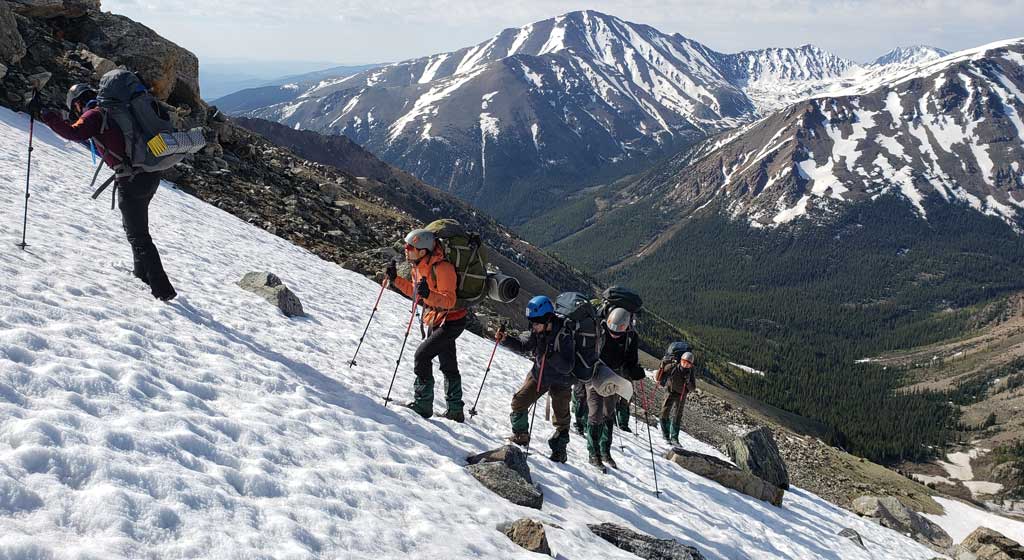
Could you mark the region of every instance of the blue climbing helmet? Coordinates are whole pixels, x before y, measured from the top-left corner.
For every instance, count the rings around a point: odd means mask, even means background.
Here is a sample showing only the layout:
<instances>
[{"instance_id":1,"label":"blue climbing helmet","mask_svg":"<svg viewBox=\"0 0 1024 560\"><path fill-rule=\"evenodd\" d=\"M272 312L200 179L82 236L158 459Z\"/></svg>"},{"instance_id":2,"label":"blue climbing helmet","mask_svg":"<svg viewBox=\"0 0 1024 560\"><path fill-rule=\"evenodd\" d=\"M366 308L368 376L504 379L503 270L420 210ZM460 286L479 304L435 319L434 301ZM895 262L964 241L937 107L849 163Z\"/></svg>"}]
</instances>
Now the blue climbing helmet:
<instances>
[{"instance_id":1,"label":"blue climbing helmet","mask_svg":"<svg viewBox=\"0 0 1024 560\"><path fill-rule=\"evenodd\" d=\"M534 321L538 321L546 319L548 315L554 313L554 306L551 300L547 296L539 295L532 298L528 303L526 309L526 315L529 320Z\"/></svg>"}]
</instances>

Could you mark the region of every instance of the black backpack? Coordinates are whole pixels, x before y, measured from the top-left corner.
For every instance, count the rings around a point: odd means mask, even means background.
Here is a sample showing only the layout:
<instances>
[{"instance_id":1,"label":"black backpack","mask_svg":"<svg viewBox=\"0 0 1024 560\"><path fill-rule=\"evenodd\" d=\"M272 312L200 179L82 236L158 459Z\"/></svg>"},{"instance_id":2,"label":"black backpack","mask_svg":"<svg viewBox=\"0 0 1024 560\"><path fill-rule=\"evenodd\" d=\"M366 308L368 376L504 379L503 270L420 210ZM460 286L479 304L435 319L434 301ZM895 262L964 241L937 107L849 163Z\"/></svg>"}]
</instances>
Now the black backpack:
<instances>
[{"instance_id":1,"label":"black backpack","mask_svg":"<svg viewBox=\"0 0 1024 560\"><path fill-rule=\"evenodd\" d=\"M125 69L116 69L106 73L101 79L97 96L97 104L103 111L105 127L108 120L115 122L124 136L125 152L122 162L115 170L119 176L131 176L140 172L153 172L167 170L183 160L185 156L199 151L207 144L201 127L186 131L179 131L175 129L169 117L135 74Z\"/></svg>"},{"instance_id":2,"label":"black backpack","mask_svg":"<svg viewBox=\"0 0 1024 560\"><path fill-rule=\"evenodd\" d=\"M671 359L677 362L679 361L684 353L692 351L691 345L685 341L678 341L670 344L667 349L663 361Z\"/></svg>"},{"instance_id":3,"label":"black backpack","mask_svg":"<svg viewBox=\"0 0 1024 560\"><path fill-rule=\"evenodd\" d=\"M596 310L589 299L577 292L568 292L560 294L555 300L555 314L563 320L563 328L568 330L572 333L576 349L576 362L574 368L574 374L577 379L586 381L590 379L599 360L600 352L598 346L599 334L598 330L600 321Z\"/></svg>"},{"instance_id":4,"label":"black backpack","mask_svg":"<svg viewBox=\"0 0 1024 560\"><path fill-rule=\"evenodd\" d=\"M600 316L606 318L611 311L616 308L622 308L630 313L635 315L639 313L643 306L643 301L640 295L628 288L620 286L611 286L603 292L601 298L602 302Z\"/></svg>"}]
</instances>

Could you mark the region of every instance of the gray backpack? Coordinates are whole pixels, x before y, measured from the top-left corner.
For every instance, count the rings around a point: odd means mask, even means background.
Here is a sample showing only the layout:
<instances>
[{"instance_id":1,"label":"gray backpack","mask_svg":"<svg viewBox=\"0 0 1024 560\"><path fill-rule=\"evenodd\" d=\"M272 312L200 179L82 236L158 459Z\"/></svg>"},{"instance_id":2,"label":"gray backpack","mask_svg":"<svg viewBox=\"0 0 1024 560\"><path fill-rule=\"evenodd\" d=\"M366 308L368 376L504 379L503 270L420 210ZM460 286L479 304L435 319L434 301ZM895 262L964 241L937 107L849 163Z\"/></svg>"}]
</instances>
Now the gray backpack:
<instances>
[{"instance_id":1,"label":"gray backpack","mask_svg":"<svg viewBox=\"0 0 1024 560\"><path fill-rule=\"evenodd\" d=\"M186 131L176 131L169 117L134 73L124 69L116 69L104 74L100 81L97 101L104 114L104 127L111 119L123 133L125 144L125 156L115 171L118 176L132 176L141 172L154 172L166 170L183 160L187 155L196 153L205 146L206 141L201 127Z\"/></svg>"}]
</instances>

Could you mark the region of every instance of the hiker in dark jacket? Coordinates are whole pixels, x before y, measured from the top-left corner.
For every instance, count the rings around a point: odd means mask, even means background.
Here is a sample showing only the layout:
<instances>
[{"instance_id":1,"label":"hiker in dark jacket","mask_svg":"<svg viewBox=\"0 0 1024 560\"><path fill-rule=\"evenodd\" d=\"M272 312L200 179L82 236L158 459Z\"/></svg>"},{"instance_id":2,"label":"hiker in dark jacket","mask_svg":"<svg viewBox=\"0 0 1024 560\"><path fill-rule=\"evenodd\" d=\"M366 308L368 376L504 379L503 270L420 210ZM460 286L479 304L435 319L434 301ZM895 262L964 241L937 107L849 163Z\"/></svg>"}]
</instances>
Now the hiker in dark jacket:
<instances>
[{"instance_id":1,"label":"hiker in dark jacket","mask_svg":"<svg viewBox=\"0 0 1024 560\"><path fill-rule=\"evenodd\" d=\"M556 431L548 441L551 452L550 459L555 462L566 463L570 424L570 394L572 384L575 380L572 373L575 362L575 343L572 334L563 329L563 321L555 315L553 302L546 296L536 296L527 304L527 317L532 325L529 333L524 333L518 338L504 338L506 345L518 351L533 351L534 362L528 375L523 384L512 397L510 419L513 431L510 441L526 447L530 441L530 425L529 410L544 394L548 392L554 417L552 422Z\"/></svg>"},{"instance_id":2,"label":"hiker in dark jacket","mask_svg":"<svg viewBox=\"0 0 1024 560\"><path fill-rule=\"evenodd\" d=\"M169 301L177 295L164 270L159 253L150 235L148 211L149 205L159 186L160 180L159 174L142 172L132 175L117 176L116 182L118 207L122 216L123 226L133 254L133 275L148 285L153 296L163 301ZM97 106L97 91L87 84L79 84L70 88L67 97L67 106L72 115L78 115L78 119L71 123L59 113L52 111L43 111L39 118L58 135L70 141L84 143L92 140L103 160L108 166L116 171L120 170L126 152L124 136L114 121L106 119L102 109Z\"/></svg>"},{"instance_id":3,"label":"hiker in dark jacket","mask_svg":"<svg viewBox=\"0 0 1024 560\"><path fill-rule=\"evenodd\" d=\"M688 393L695 389L694 356L691 352L684 352L678 361L672 355L665 358L659 370L657 382L666 388L666 396L662 406L660 418L660 425L663 437L667 442L679 445L678 439L685 402Z\"/></svg>"},{"instance_id":4,"label":"hiker in dark jacket","mask_svg":"<svg viewBox=\"0 0 1024 560\"><path fill-rule=\"evenodd\" d=\"M601 323L600 334L601 362L621 377L631 381L643 379L645 373L639 364L638 339L632 332L632 314L621 308L611 310L606 320ZM587 435L588 449L591 463L599 467L606 465L613 468L619 468L611 455L612 441L617 407L624 399L619 395L602 396L592 386L587 391L588 420ZM628 400L627 405L627 425L628 423Z\"/></svg>"},{"instance_id":5,"label":"hiker in dark jacket","mask_svg":"<svg viewBox=\"0 0 1024 560\"><path fill-rule=\"evenodd\" d=\"M418 296L423 308L422 320L429 330L426 337L416 350L414 361L414 400L405 405L426 419L433 415L434 388L433 359L437 357L444 379L446 407L443 418L461 423L465 421L462 385L456 350L456 340L466 329L468 310L458 307L457 288L457 273L454 265L446 260L443 248L432 231L417 228L405 237L405 257L412 265L412 280L399 277L393 260L384 272L394 287L411 299Z\"/></svg>"}]
</instances>

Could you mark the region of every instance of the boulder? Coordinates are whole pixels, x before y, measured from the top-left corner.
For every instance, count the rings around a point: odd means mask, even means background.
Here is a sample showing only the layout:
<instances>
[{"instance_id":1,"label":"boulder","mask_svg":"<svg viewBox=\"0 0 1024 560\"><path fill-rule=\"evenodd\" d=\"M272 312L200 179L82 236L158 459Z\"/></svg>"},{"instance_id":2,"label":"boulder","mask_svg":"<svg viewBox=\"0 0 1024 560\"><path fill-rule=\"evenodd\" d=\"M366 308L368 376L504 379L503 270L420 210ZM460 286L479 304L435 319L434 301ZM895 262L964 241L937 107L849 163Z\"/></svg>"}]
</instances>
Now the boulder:
<instances>
[{"instance_id":1,"label":"boulder","mask_svg":"<svg viewBox=\"0 0 1024 560\"><path fill-rule=\"evenodd\" d=\"M26 55L26 46L18 29L17 22L8 2L0 2L0 64L16 64ZM6 66L3 71L6 73Z\"/></svg>"},{"instance_id":2,"label":"boulder","mask_svg":"<svg viewBox=\"0 0 1024 560\"><path fill-rule=\"evenodd\" d=\"M952 538L939 526L911 509L894 497L863 496L854 500L852 504L853 511L859 515L874 519L881 525L910 536L919 542L939 550L948 549L953 543Z\"/></svg>"},{"instance_id":3,"label":"boulder","mask_svg":"<svg viewBox=\"0 0 1024 560\"><path fill-rule=\"evenodd\" d=\"M101 4L100 0L7 0L14 12L27 17L49 18L60 17L76 18L84 15L89 12L99 12Z\"/></svg>"},{"instance_id":4,"label":"boulder","mask_svg":"<svg viewBox=\"0 0 1024 560\"><path fill-rule=\"evenodd\" d=\"M522 518L501 528L501 531L515 543L526 550L536 553L553 556L547 540L544 525L536 521L526 518Z\"/></svg>"},{"instance_id":5,"label":"boulder","mask_svg":"<svg viewBox=\"0 0 1024 560\"><path fill-rule=\"evenodd\" d=\"M690 451L679 447L675 447L664 454L666 458L685 469L689 471L714 481L724 486L760 500L768 502L780 508L785 491L748 472L717 458Z\"/></svg>"},{"instance_id":6,"label":"boulder","mask_svg":"<svg viewBox=\"0 0 1024 560\"><path fill-rule=\"evenodd\" d=\"M123 16L107 13L100 13L90 18L89 25L83 25L81 40L89 51L139 73L156 97L173 105L187 105L193 109L205 109L206 105L201 99L198 73L199 63L195 55L159 35L152 30Z\"/></svg>"},{"instance_id":7,"label":"boulder","mask_svg":"<svg viewBox=\"0 0 1024 560\"><path fill-rule=\"evenodd\" d=\"M502 463L518 473L527 481L532 483L532 479L529 468L526 455L518 446L512 445L505 445L505 446L468 457L467 464L472 465L476 464L493 462Z\"/></svg>"},{"instance_id":8,"label":"boulder","mask_svg":"<svg viewBox=\"0 0 1024 560\"><path fill-rule=\"evenodd\" d=\"M78 50L78 55L92 66L93 70L93 79L97 81L106 73L117 68L117 65L112 61L95 54L85 49Z\"/></svg>"},{"instance_id":9,"label":"boulder","mask_svg":"<svg viewBox=\"0 0 1024 560\"><path fill-rule=\"evenodd\" d=\"M789 479L786 465L782 458L771 432L767 427L761 427L733 440L728 449L729 456L740 468L784 490L789 489Z\"/></svg>"},{"instance_id":10,"label":"boulder","mask_svg":"<svg viewBox=\"0 0 1024 560\"><path fill-rule=\"evenodd\" d=\"M466 466L467 471L487 488L493 492L515 504L536 509L541 509L543 502L543 494L539 487L529 482L521 475L502 462L485 462Z\"/></svg>"},{"instance_id":11,"label":"boulder","mask_svg":"<svg viewBox=\"0 0 1024 560\"><path fill-rule=\"evenodd\" d=\"M1024 548L1020 544L996 531L984 527L980 527L964 539L962 543L955 548L954 557L958 560L1011 560L1024 559Z\"/></svg>"},{"instance_id":12,"label":"boulder","mask_svg":"<svg viewBox=\"0 0 1024 560\"><path fill-rule=\"evenodd\" d=\"M287 317L304 316L303 308L299 299L290 289L285 286L277 276L269 272L248 272L239 283L240 288L256 294L262 297L282 311Z\"/></svg>"},{"instance_id":13,"label":"boulder","mask_svg":"<svg viewBox=\"0 0 1024 560\"><path fill-rule=\"evenodd\" d=\"M852 529L848 528L844 528L837 534L840 536L845 537L852 541L859 547L862 549L866 549L862 538L860 534L856 531Z\"/></svg>"},{"instance_id":14,"label":"boulder","mask_svg":"<svg viewBox=\"0 0 1024 560\"><path fill-rule=\"evenodd\" d=\"M687 546L670 539L659 539L610 523L587 525L591 532L619 548L647 560L704 560L702 554L695 548Z\"/></svg>"}]
</instances>

